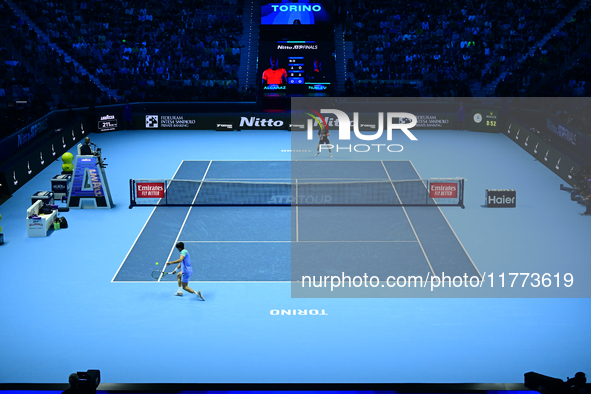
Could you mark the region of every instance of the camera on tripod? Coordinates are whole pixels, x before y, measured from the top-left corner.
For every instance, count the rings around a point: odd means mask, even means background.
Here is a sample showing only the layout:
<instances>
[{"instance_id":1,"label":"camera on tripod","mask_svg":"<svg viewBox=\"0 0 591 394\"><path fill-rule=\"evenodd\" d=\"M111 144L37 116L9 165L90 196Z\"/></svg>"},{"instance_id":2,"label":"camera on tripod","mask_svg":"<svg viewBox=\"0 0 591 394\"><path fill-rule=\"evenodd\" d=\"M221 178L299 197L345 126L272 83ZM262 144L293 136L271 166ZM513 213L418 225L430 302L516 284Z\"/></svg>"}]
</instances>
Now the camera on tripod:
<instances>
[{"instance_id":1,"label":"camera on tripod","mask_svg":"<svg viewBox=\"0 0 591 394\"><path fill-rule=\"evenodd\" d=\"M100 370L88 370L85 372L77 372L78 378L79 378L78 383L78 388L82 393L89 394L95 394L97 388L100 383Z\"/></svg>"}]
</instances>

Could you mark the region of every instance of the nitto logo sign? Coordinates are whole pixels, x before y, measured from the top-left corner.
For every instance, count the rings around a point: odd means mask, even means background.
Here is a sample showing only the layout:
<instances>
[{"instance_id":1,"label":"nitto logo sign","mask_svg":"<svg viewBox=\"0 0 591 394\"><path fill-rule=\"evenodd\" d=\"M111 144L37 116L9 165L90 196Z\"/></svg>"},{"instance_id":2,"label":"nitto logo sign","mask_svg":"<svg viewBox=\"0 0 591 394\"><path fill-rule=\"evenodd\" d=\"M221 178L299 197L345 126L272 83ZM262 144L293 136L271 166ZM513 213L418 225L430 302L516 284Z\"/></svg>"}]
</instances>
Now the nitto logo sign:
<instances>
[{"instance_id":1,"label":"nitto logo sign","mask_svg":"<svg viewBox=\"0 0 591 394\"><path fill-rule=\"evenodd\" d=\"M280 120L270 119L263 119L256 117L241 117L240 123L240 127L280 127L284 125L284 121Z\"/></svg>"}]
</instances>

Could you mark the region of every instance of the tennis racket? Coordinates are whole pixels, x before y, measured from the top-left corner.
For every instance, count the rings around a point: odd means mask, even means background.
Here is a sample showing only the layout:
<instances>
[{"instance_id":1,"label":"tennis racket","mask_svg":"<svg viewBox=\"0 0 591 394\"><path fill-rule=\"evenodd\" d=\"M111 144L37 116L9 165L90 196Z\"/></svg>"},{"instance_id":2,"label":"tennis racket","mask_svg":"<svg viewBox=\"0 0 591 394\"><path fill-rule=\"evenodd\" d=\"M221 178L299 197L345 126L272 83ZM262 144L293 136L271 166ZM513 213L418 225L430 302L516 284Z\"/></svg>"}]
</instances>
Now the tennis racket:
<instances>
[{"instance_id":1,"label":"tennis racket","mask_svg":"<svg viewBox=\"0 0 591 394\"><path fill-rule=\"evenodd\" d=\"M158 270L154 270L153 272L152 270L152 276L153 278L158 280L161 276L163 277L169 274L171 274L171 272L166 272Z\"/></svg>"}]
</instances>

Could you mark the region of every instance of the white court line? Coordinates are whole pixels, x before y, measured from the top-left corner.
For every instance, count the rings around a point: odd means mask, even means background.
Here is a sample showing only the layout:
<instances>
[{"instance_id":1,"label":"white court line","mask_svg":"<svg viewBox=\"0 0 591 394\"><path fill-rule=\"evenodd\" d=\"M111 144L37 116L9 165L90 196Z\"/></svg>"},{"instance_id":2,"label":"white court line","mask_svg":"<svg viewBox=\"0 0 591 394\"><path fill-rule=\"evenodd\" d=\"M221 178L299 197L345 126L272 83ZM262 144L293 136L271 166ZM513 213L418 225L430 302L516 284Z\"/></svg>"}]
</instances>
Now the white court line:
<instances>
[{"instance_id":1,"label":"white court line","mask_svg":"<svg viewBox=\"0 0 591 394\"><path fill-rule=\"evenodd\" d=\"M275 160L271 159L267 160L241 160L238 159L234 160L214 160L217 162L273 162L299 162L308 163L311 161L307 160ZM384 161L391 162L410 162L410 160L386 160ZM374 163L377 161L367 160L363 160L359 161L355 161L353 162L358 163L367 162ZM184 160L182 161L191 162L204 162L208 160Z\"/></svg>"},{"instance_id":2,"label":"white court line","mask_svg":"<svg viewBox=\"0 0 591 394\"><path fill-rule=\"evenodd\" d=\"M188 218L193 207L193 204L192 206L191 204L188 211L180 229L174 242L166 261L168 262L174 250L177 243ZM209 161L209 164L204 174L200 185L192 202L192 205L196 200L202 184L213 161ZM158 281L163 277L161 276Z\"/></svg>"},{"instance_id":3,"label":"white court line","mask_svg":"<svg viewBox=\"0 0 591 394\"><path fill-rule=\"evenodd\" d=\"M135 246L135 245L149 222L157 207L158 206L155 206L149 216L132 245L116 272L111 281L112 282L114 282L115 277L116 277L124 264L127 258ZM183 163L182 161L177 168L173 176L173 178L175 177Z\"/></svg>"},{"instance_id":4,"label":"white court line","mask_svg":"<svg viewBox=\"0 0 591 394\"><path fill-rule=\"evenodd\" d=\"M439 206L437 206L441 214L444 218L450 229L456 238L458 242L462 248L480 277L482 280L482 275L478 269L470 256L464 246L455 232ZM418 172L414 166L411 161L411 165L419 177L420 178L421 178Z\"/></svg>"},{"instance_id":5,"label":"white court line","mask_svg":"<svg viewBox=\"0 0 591 394\"><path fill-rule=\"evenodd\" d=\"M182 241L185 243L289 243L293 242L308 243L412 243L419 242L415 240L409 241L394 241L396 240L388 241L373 241L369 240L365 241L355 240L326 241L319 240L315 241L294 241L288 240L290 241Z\"/></svg>"},{"instance_id":6,"label":"white court line","mask_svg":"<svg viewBox=\"0 0 591 394\"><path fill-rule=\"evenodd\" d=\"M296 186L296 242L299 242L299 205L298 200L299 194L298 185L298 181L297 179L295 180Z\"/></svg>"},{"instance_id":7,"label":"white court line","mask_svg":"<svg viewBox=\"0 0 591 394\"><path fill-rule=\"evenodd\" d=\"M191 283L207 283L216 284L221 283L242 284L246 284L250 283L257 284L280 283L302 283L295 281L205 281L191 280ZM176 283L173 281L116 281L112 283L170 283Z\"/></svg>"},{"instance_id":8,"label":"white court line","mask_svg":"<svg viewBox=\"0 0 591 394\"><path fill-rule=\"evenodd\" d=\"M434 276L435 276L435 273L428 257L417 234L404 206L401 206L406 217L416 238L422 251L427 262ZM388 177L400 203L402 204L402 201L399 196L392 180L382 160L382 165Z\"/></svg>"}]
</instances>

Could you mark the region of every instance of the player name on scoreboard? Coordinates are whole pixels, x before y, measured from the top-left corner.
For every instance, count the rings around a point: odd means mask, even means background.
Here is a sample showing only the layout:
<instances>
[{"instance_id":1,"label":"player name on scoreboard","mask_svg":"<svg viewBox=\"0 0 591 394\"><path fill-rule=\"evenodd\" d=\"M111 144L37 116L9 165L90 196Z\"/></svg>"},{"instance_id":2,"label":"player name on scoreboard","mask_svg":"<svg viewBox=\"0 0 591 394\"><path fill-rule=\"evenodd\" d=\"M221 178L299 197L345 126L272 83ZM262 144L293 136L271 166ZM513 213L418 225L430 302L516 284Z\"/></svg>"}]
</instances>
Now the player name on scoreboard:
<instances>
[{"instance_id":1,"label":"player name on scoreboard","mask_svg":"<svg viewBox=\"0 0 591 394\"><path fill-rule=\"evenodd\" d=\"M486 189L486 207L516 207L516 191L512 189Z\"/></svg>"}]
</instances>

